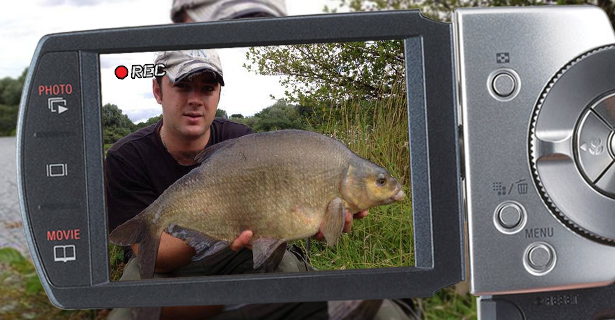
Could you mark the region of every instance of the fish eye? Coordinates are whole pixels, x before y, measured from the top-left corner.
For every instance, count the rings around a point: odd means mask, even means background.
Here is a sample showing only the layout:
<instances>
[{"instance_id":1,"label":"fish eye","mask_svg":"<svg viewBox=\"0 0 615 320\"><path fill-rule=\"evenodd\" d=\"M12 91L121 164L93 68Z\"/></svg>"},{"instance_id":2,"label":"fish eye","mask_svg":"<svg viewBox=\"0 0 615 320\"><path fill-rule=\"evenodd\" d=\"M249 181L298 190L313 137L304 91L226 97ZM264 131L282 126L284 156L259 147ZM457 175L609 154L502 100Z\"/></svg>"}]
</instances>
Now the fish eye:
<instances>
[{"instance_id":1,"label":"fish eye","mask_svg":"<svg viewBox=\"0 0 615 320\"><path fill-rule=\"evenodd\" d=\"M385 179L387 178L380 176L382 177L379 177L376 181L376 182L379 186L383 186L385 185L387 180Z\"/></svg>"}]
</instances>

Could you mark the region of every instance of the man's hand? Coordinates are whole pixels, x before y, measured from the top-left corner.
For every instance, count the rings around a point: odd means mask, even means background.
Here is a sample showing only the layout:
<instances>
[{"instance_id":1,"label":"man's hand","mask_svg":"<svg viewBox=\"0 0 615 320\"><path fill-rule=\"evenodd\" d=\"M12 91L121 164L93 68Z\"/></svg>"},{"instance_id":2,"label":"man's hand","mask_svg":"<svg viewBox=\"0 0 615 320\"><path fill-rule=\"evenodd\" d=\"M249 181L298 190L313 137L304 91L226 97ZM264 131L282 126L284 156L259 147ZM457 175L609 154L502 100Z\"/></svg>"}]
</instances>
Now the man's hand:
<instances>
[{"instance_id":1,"label":"man's hand","mask_svg":"<svg viewBox=\"0 0 615 320\"><path fill-rule=\"evenodd\" d=\"M245 247L251 250L252 249L252 245L250 243L253 233L251 230L245 230L231 243L230 248L232 250L236 252L240 251L241 249Z\"/></svg>"},{"instance_id":2,"label":"man's hand","mask_svg":"<svg viewBox=\"0 0 615 320\"><path fill-rule=\"evenodd\" d=\"M356 219L362 219L368 215L370 213L366 210L359 212L355 214L353 214L349 211L345 211L345 222L343 230L344 233L349 233L351 230L353 221ZM319 230L319 231L313 238L317 240L321 241L325 240L324 234Z\"/></svg>"},{"instance_id":3,"label":"man's hand","mask_svg":"<svg viewBox=\"0 0 615 320\"><path fill-rule=\"evenodd\" d=\"M252 246L250 242L253 236L253 232L249 230L245 230L230 244L230 249L237 252L245 247L251 250ZM370 213L366 210L353 214L347 210L345 213L345 222L343 232L348 234L351 230L353 221L356 219L362 219ZM314 237L317 240L324 240L324 236L320 230Z\"/></svg>"}]
</instances>

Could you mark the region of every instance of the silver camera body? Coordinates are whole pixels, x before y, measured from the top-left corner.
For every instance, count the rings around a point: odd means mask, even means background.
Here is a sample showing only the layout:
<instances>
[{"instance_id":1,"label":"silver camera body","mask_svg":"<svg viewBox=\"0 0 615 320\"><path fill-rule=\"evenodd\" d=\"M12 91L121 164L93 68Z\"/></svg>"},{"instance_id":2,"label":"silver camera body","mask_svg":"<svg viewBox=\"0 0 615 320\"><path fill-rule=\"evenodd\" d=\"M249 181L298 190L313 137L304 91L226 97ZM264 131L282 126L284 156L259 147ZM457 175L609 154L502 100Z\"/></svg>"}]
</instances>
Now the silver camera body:
<instances>
[{"instance_id":1,"label":"silver camera body","mask_svg":"<svg viewBox=\"0 0 615 320\"><path fill-rule=\"evenodd\" d=\"M613 283L615 274L615 164L615 36L605 12L595 7L557 7L460 9L455 12L454 33L459 104L463 137L464 187L468 227L471 291L477 295L493 295L574 289L602 286Z\"/></svg>"}]
</instances>

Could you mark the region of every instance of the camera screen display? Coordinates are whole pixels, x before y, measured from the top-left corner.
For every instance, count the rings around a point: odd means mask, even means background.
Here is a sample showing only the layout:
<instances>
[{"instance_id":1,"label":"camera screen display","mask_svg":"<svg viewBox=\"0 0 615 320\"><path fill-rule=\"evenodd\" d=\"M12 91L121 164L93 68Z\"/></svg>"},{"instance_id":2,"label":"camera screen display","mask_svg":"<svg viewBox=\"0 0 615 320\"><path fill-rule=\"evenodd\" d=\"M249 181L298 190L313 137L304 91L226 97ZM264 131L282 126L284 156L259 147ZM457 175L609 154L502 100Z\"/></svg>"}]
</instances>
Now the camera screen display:
<instances>
[{"instance_id":1,"label":"camera screen display","mask_svg":"<svg viewBox=\"0 0 615 320\"><path fill-rule=\"evenodd\" d=\"M110 244L111 280L120 280L124 267L139 270L142 278L157 277L200 276L263 272L287 272L298 268L287 264L299 261L298 271L406 267L414 265L408 124L404 45L400 40L371 41L197 50L161 53L100 54L103 142L105 161L105 182ZM167 244L179 246L166 269L163 253ZM240 143L249 133L268 138ZM254 229L250 243L243 242L244 230ZM207 141L205 155L191 148ZM340 142L351 151L326 147ZM369 162L355 160L355 154ZM133 248L143 257L137 260ZM337 158L351 159L338 164ZM279 132L274 137L266 132Z\"/></svg>"}]
</instances>

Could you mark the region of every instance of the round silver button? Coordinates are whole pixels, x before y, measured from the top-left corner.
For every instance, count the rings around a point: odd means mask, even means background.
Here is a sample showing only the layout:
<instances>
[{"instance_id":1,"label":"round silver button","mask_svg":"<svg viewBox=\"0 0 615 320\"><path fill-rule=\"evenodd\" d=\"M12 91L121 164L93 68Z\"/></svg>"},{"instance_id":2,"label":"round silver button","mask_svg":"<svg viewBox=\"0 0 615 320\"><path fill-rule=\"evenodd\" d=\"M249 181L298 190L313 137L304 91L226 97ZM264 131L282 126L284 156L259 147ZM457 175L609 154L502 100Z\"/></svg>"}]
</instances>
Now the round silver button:
<instances>
[{"instance_id":1,"label":"round silver button","mask_svg":"<svg viewBox=\"0 0 615 320\"><path fill-rule=\"evenodd\" d=\"M542 242L538 242L532 244L526 249L524 257L524 265L527 271L534 275L539 276L546 274L551 271L554 267L556 262L556 254L554 248L550 245L546 243Z\"/></svg>"},{"instance_id":2,"label":"round silver button","mask_svg":"<svg viewBox=\"0 0 615 320\"><path fill-rule=\"evenodd\" d=\"M549 263L551 259L551 253L547 247L540 245L531 249L529 253L529 262L531 266L537 269L542 269L546 267Z\"/></svg>"},{"instance_id":3,"label":"round silver button","mask_svg":"<svg viewBox=\"0 0 615 320\"><path fill-rule=\"evenodd\" d=\"M500 224L504 227L510 229L515 227L521 222L522 214L522 210L519 206L514 203L509 203L504 205L504 206L500 208L498 216Z\"/></svg>"},{"instance_id":4,"label":"round silver button","mask_svg":"<svg viewBox=\"0 0 615 320\"><path fill-rule=\"evenodd\" d=\"M519 203L514 201L505 201L496 207L493 218L494 224L497 229L501 232L505 234L514 234L522 230L526 223L526 219L527 215L525 210L523 206Z\"/></svg>"},{"instance_id":5,"label":"round silver button","mask_svg":"<svg viewBox=\"0 0 615 320\"><path fill-rule=\"evenodd\" d=\"M515 90L516 86L516 82L513 76L508 73L500 73L494 77L493 82L493 91L498 95L503 98L510 96Z\"/></svg>"},{"instance_id":6,"label":"round silver button","mask_svg":"<svg viewBox=\"0 0 615 320\"><path fill-rule=\"evenodd\" d=\"M507 69L498 69L491 72L487 79L486 85L488 90L492 97L499 101L505 102L513 100L518 94L521 88L521 79L517 73L514 70L506 68Z\"/></svg>"}]
</instances>

